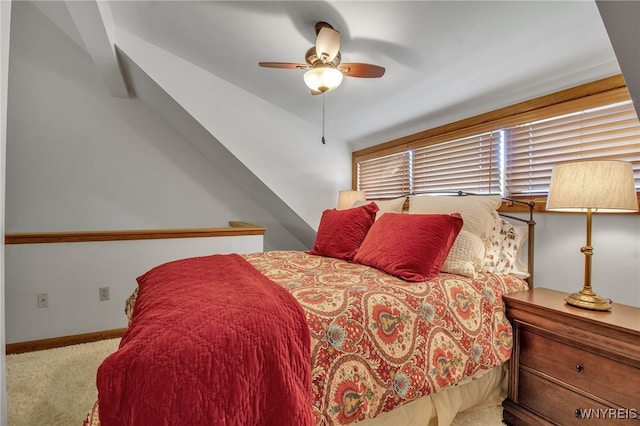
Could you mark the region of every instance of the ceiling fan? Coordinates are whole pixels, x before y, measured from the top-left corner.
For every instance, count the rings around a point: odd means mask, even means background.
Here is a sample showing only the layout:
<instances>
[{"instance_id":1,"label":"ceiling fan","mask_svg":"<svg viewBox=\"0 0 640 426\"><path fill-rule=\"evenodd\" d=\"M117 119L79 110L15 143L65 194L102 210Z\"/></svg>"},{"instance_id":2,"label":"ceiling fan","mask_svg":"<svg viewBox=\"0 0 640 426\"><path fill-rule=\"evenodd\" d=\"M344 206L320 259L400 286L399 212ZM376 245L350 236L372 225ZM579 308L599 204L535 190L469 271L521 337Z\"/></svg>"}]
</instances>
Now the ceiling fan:
<instances>
[{"instance_id":1,"label":"ceiling fan","mask_svg":"<svg viewBox=\"0 0 640 426\"><path fill-rule=\"evenodd\" d=\"M340 33L329 24L321 21L316 23L315 32L317 36L315 45L308 49L305 55L306 64L279 62L259 62L259 66L270 68L295 69L303 69L308 70L304 76L305 83L310 88L313 95L321 94L333 90L339 86L344 76L366 78L378 78L383 76L386 68L376 65L361 63L341 63L340 44Z\"/></svg>"}]
</instances>

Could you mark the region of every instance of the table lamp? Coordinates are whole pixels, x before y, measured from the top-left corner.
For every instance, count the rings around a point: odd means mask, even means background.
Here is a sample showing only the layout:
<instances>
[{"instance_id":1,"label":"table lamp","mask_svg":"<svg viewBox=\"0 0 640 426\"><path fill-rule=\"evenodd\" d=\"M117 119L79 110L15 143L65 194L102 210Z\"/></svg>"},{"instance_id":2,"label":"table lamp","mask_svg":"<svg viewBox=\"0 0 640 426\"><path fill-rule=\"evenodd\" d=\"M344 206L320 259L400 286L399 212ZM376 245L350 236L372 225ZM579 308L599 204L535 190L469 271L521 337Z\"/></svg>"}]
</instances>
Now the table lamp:
<instances>
[{"instance_id":1,"label":"table lamp","mask_svg":"<svg viewBox=\"0 0 640 426\"><path fill-rule=\"evenodd\" d=\"M591 244L592 213L625 213L638 211L638 203L635 186L632 164L624 161L594 160L592 161L580 161L558 164L553 169L547 201L546 209L550 211L567 212L586 212L586 245L580 249L585 256L584 282L583 289L566 297L565 301L570 305L586 309L602 311L611 310L611 301L595 294L591 286L591 267L593 251Z\"/></svg>"}]
</instances>

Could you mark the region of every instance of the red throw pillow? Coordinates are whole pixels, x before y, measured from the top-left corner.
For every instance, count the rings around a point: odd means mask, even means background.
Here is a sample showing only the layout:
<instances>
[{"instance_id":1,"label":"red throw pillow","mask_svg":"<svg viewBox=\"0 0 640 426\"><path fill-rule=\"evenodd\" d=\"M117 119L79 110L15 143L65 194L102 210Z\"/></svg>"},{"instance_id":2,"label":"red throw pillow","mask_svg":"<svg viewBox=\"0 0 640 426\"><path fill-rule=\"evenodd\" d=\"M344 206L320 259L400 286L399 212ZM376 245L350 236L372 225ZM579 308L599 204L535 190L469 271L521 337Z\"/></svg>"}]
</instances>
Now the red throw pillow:
<instances>
[{"instance_id":1,"label":"red throw pillow","mask_svg":"<svg viewBox=\"0 0 640 426\"><path fill-rule=\"evenodd\" d=\"M372 226L357 252L353 261L366 265L371 266L408 281L423 281L433 278L437 275L462 227L463 221L461 216L456 213L451 215L441 214L407 214L387 213L379 218Z\"/></svg>"},{"instance_id":2,"label":"red throw pillow","mask_svg":"<svg viewBox=\"0 0 640 426\"><path fill-rule=\"evenodd\" d=\"M313 249L307 253L311 254L352 261L354 256L375 220L376 214L379 208L375 203L372 202L366 205L355 208L340 210L333 209L324 211L322 215Z\"/></svg>"}]
</instances>

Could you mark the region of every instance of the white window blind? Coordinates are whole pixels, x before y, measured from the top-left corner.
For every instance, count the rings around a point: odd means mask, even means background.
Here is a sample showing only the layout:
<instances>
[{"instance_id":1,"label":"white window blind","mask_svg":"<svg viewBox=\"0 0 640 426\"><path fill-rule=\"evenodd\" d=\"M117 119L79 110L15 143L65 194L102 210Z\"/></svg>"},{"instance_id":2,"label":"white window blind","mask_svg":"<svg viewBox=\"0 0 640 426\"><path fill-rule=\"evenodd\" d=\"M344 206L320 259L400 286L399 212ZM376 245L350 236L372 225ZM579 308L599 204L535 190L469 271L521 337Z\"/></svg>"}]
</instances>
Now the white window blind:
<instances>
[{"instance_id":1,"label":"white window blind","mask_svg":"<svg viewBox=\"0 0 640 426\"><path fill-rule=\"evenodd\" d=\"M404 195L427 193L461 191L476 193L499 193L509 196L544 196L548 191L553 166L557 163L585 159L621 160L631 162L634 169L636 188L640 192L640 123L632 102L629 100L575 112L565 111L562 115L508 127L499 127L481 134L443 142L432 143L389 155L357 161L357 177L358 189L365 191L368 199L383 198L392 198Z\"/></svg>"},{"instance_id":2,"label":"white window blind","mask_svg":"<svg viewBox=\"0 0 640 426\"><path fill-rule=\"evenodd\" d=\"M621 160L633 163L636 182L636 188L640 188L640 125L633 104L629 101L517 126L506 131L506 186L510 196L546 194L549 188L551 172L554 165L563 162L585 159Z\"/></svg>"},{"instance_id":3,"label":"white window blind","mask_svg":"<svg viewBox=\"0 0 640 426\"><path fill-rule=\"evenodd\" d=\"M500 166L500 141L501 131L485 133L448 142L430 145L415 150L413 156L413 194L419 194L423 193L461 191L479 193L497 193L501 191Z\"/></svg>"},{"instance_id":4,"label":"white window blind","mask_svg":"<svg viewBox=\"0 0 640 426\"><path fill-rule=\"evenodd\" d=\"M358 169L357 171L358 189L366 193L367 198L371 199L394 198L411 193L411 150L399 153L380 157L360 162L357 165Z\"/></svg>"}]
</instances>

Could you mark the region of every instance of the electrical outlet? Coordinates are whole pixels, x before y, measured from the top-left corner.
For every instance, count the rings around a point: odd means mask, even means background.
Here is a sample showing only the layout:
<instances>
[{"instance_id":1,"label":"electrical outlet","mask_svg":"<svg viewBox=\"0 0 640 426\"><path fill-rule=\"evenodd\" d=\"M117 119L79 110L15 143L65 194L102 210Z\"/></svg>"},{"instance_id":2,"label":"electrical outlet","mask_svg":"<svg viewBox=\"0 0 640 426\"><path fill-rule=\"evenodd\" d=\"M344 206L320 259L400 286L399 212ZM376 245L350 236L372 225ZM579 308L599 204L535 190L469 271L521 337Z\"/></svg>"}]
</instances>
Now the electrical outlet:
<instances>
[{"instance_id":1,"label":"electrical outlet","mask_svg":"<svg viewBox=\"0 0 640 426\"><path fill-rule=\"evenodd\" d=\"M102 301L106 301L110 299L110 288L108 287L100 287L99 290L99 300Z\"/></svg>"},{"instance_id":2,"label":"electrical outlet","mask_svg":"<svg viewBox=\"0 0 640 426\"><path fill-rule=\"evenodd\" d=\"M49 294L47 293L38 293L37 298L37 307L40 308L45 308L49 307Z\"/></svg>"}]
</instances>

